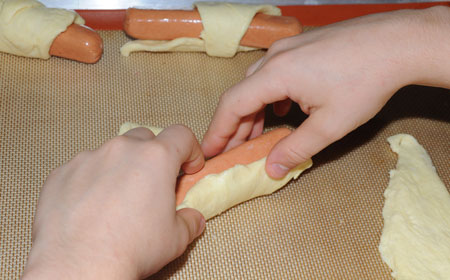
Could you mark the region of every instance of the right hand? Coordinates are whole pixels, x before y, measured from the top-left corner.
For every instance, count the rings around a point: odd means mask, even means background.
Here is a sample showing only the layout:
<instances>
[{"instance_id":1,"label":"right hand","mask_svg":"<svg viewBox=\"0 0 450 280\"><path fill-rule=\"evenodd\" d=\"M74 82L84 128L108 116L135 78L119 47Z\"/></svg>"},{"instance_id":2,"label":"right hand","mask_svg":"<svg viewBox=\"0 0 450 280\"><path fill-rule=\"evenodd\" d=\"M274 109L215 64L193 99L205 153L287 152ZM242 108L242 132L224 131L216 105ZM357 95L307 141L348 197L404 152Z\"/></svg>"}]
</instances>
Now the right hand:
<instances>
[{"instance_id":1,"label":"right hand","mask_svg":"<svg viewBox=\"0 0 450 280\"><path fill-rule=\"evenodd\" d=\"M341 138L373 117L399 88L412 83L423 84L435 84L440 80L446 80L444 64L441 69L430 60L430 56L442 54L444 46L439 40L448 34L448 30L443 30L439 21L440 17L448 12L448 8L441 7L415 11L408 10L372 15L343 22L275 42L264 57L249 68L246 78L225 92L221 98L209 128L203 139L202 148L205 156L212 156L229 149L262 133L264 120L263 111L267 104L274 103L275 114L282 115L288 112L292 101L298 103L303 112L310 115L293 133L279 142L268 155L266 170L271 177L281 178L292 168L308 159L333 142ZM448 21L443 25L448 29ZM433 44L433 37L438 43Z\"/></svg>"},{"instance_id":2,"label":"right hand","mask_svg":"<svg viewBox=\"0 0 450 280\"><path fill-rule=\"evenodd\" d=\"M25 270L23 279L142 279L154 273L183 253L189 243L201 234L205 226L205 220L201 213L194 209L187 208L176 211L175 191L177 176L181 167L187 174L198 172L204 165L204 158L199 145L192 131L182 126L171 126L156 136L147 128L135 128L120 136L115 137L96 150L81 153L72 160L53 171L46 181L41 191L33 226L33 243Z\"/></svg>"}]
</instances>

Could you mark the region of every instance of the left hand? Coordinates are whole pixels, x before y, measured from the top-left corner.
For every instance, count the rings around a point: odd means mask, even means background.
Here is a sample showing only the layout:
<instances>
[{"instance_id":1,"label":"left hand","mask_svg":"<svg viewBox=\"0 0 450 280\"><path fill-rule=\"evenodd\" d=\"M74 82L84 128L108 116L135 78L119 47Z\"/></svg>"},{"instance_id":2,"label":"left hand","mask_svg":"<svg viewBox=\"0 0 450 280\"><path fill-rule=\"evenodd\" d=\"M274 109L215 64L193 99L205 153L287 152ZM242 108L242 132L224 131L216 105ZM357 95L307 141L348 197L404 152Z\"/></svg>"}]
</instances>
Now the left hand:
<instances>
[{"instance_id":1,"label":"left hand","mask_svg":"<svg viewBox=\"0 0 450 280\"><path fill-rule=\"evenodd\" d=\"M122 136L115 137L96 150L81 153L67 163L53 171L47 179L40 195L33 227L33 244L23 278L24 279L139 279L151 275L184 252L188 244L201 234L205 226L205 220L199 212L193 209L175 210L175 191L176 179L181 166L186 173L197 172L205 163L199 144L190 130L181 126L171 126L156 136L147 128L139 128L131 130Z\"/></svg>"}]
</instances>

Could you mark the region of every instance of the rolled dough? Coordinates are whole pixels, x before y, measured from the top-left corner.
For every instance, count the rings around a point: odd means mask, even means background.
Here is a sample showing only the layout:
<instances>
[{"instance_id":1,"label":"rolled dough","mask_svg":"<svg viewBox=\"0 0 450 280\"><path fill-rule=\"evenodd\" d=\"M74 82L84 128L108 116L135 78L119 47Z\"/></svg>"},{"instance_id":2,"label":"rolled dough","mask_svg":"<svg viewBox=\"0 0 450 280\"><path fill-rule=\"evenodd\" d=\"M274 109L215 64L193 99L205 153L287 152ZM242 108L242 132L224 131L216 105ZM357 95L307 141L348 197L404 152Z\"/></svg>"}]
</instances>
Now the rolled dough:
<instances>
[{"instance_id":1,"label":"rolled dough","mask_svg":"<svg viewBox=\"0 0 450 280\"><path fill-rule=\"evenodd\" d=\"M386 200L383 210L384 226L379 247L382 259L392 270L392 276L397 279L450 279L450 195L445 186L438 176L429 156L423 147L411 135L401 134L388 138L392 150L399 155L396 170L391 170L389 184L384 194Z\"/></svg>"},{"instance_id":2,"label":"rolled dough","mask_svg":"<svg viewBox=\"0 0 450 280\"><path fill-rule=\"evenodd\" d=\"M39 2L34 0L0 0L0 51L20 56L46 59L50 58L49 50L53 41L58 35L66 30L71 23L84 24L84 21L76 12L62 9L47 8Z\"/></svg>"},{"instance_id":3,"label":"rolled dough","mask_svg":"<svg viewBox=\"0 0 450 280\"><path fill-rule=\"evenodd\" d=\"M265 171L265 167L266 157L260 160L247 165L237 165L218 174L211 174L203 178L189 190L184 199L177 209L188 208L194 208L201 212L205 218L207 220L229 209L238 204L260 196L271 194L285 185L292 179L296 179L303 171L312 166L312 161L310 160L298 166L292 170L282 179L276 180L269 177Z\"/></svg>"},{"instance_id":4,"label":"rolled dough","mask_svg":"<svg viewBox=\"0 0 450 280\"><path fill-rule=\"evenodd\" d=\"M237 51L246 51L255 50L255 48L240 46L239 43L246 32L253 18L256 13L263 13L271 15L281 15L280 9L274 6L268 5L249 5L233 3L207 2L198 2L194 4L197 8L200 14L204 28L201 34L201 38L179 38L169 41L147 40L136 40L126 43L120 50L122 55L127 56L132 52L139 51L165 52L170 51L193 52L206 52L209 56L228 57L233 57Z\"/></svg>"},{"instance_id":5,"label":"rolled dough","mask_svg":"<svg viewBox=\"0 0 450 280\"><path fill-rule=\"evenodd\" d=\"M265 165L266 157L260 160L247 165L237 165L218 174L211 174L198 181L187 193L183 201L177 208L177 210L185 208L194 208L201 212L207 220L229 209L236 205L254 198L272 193L284 186L292 179L296 179L302 172L312 166L312 161L310 160L298 166L289 172L284 178L277 180L270 178L265 171ZM120 127L119 136L125 133L129 130L138 127L145 127L151 130L156 136L163 129L132 123L125 123Z\"/></svg>"},{"instance_id":6,"label":"rolled dough","mask_svg":"<svg viewBox=\"0 0 450 280\"><path fill-rule=\"evenodd\" d=\"M119 131L119 135L123 135L124 134L128 131L132 129L140 127L144 127L150 130L156 135L157 135L164 129L162 128L150 126L142 125L136 123L128 122L124 122L120 127Z\"/></svg>"}]
</instances>

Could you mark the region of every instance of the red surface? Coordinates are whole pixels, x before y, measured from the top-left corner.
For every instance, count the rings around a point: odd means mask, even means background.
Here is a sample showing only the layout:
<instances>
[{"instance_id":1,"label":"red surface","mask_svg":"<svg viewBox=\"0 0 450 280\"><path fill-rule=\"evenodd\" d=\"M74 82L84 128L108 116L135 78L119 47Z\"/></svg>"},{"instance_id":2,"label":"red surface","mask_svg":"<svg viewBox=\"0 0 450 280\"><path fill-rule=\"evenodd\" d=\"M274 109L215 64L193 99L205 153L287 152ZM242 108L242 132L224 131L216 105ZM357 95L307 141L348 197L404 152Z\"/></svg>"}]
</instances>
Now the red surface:
<instances>
[{"instance_id":1,"label":"red surface","mask_svg":"<svg viewBox=\"0 0 450 280\"><path fill-rule=\"evenodd\" d=\"M297 6L286 6L280 7L283 15L297 17L303 25L310 26L320 26L352 18L369 14L389 11L403 9L421 9L433 6L440 5L450 6L450 2L435 2L433 3L413 3L391 4L363 4L341 5L323 5L317 6L313 5ZM123 30L123 22L125 15L125 10L76 10L86 21L86 25L98 30Z\"/></svg>"},{"instance_id":2,"label":"red surface","mask_svg":"<svg viewBox=\"0 0 450 280\"><path fill-rule=\"evenodd\" d=\"M402 9L422 9L438 5L443 5L450 6L450 2L436 2L432 3L417 3L395 4L363 4L341 5L304 6L288 6L280 7L283 15L297 17L303 25L310 26L320 26L333 23L340 21L365 15Z\"/></svg>"},{"instance_id":3,"label":"red surface","mask_svg":"<svg viewBox=\"0 0 450 280\"><path fill-rule=\"evenodd\" d=\"M99 30L123 30L123 22L125 18L125 10L75 10L86 20L86 25L94 29Z\"/></svg>"}]
</instances>

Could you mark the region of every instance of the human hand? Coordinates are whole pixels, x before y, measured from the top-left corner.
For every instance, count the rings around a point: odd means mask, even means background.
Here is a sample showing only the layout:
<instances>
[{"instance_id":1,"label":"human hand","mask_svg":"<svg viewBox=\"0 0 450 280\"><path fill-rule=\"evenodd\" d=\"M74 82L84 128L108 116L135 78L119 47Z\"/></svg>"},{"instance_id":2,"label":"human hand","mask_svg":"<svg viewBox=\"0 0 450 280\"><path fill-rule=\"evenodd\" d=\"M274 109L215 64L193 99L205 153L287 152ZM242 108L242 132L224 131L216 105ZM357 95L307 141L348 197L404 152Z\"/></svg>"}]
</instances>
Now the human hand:
<instances>
[{"instance_id":1,"label":"human hand","mask_svg":"<svg viewBox=\"0 0 450 280\"><path fill-rule=\"evenodd\" d=\"M249 68L246 78L225 92L221 98L208 130L203 139L202 148L207 157L229 149L262 133L264 118L263 111L266 104L274 103L275 114L283 115L288 112L292 101L298 103L302 111L309 116L293 133L279 142L268 155L266 170L271 177L278 178L282 177L292 168L308 159L333 142L341 138L374 116L398 89L411 83L439 85L439 81L448 81L449 63L439 65L439 57L448 57L443 48L449 49L448 44L444 47L440 39L444 36L448 37L448 20L443 20L445 12L448 19L448 8L443 7L417 11L407 10L367 16L328 26L274 43L263 58Z\"/></svg>"},{"instance_id":2,"label":"human hand","mask_svg":"<svg viewBox=\"0 0 450 280\"><path fill-rule=\"evenodd\" d=\"M33 228L33 244L23 278L25 279L140 279L156 272L169 262L182 254L189 243L203 231L206 222L198 210L190 209L175 210L175 191L176 179L181 166L186 173L194 173L203 167L204 159L199 144L190 130L181 126L171 126L156 136L149 130L145 128L134 129L105 143L99 149L78 154L75 158L53 171L46 180L41 192L36 212Z\"/></svg>"}]
</instances>

